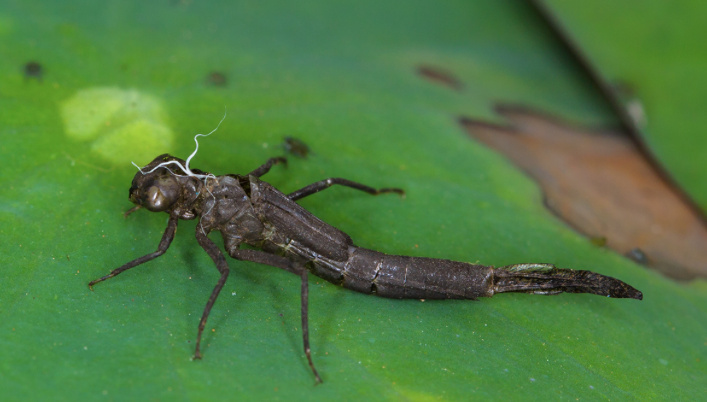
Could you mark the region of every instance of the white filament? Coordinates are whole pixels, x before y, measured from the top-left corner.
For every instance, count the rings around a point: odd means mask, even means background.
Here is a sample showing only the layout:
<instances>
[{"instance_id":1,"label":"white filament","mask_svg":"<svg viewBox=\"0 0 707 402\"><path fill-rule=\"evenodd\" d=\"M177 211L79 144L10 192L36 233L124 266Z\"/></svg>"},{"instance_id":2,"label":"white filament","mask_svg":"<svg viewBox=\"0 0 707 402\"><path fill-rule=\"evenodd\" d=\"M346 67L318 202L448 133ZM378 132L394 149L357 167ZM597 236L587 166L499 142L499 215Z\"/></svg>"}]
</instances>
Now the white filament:
<instances>
[{"instance_id":1,"label":"white filament","mask_svg":"<svg viewBox=\"0 0 707 402\"><path fill-rule=\"evenodd\" d=\"M197 154L199 146L197 138L201 136L207 137L217 131L221 124L225 119L227 114L225 110L223 117L215 129L207 134L197 134L194 138L196 145L196 147L194 151L187 159L184 166L178 161L169 161L161 163L149 171L145 172L135 163L131 162L143 175L151 173L160 168L164 168L174 175L181 177L194 177L198 179L203 180L206 190L215 200L215 196L210 191L206 185L208 179L216 179L216 176L210 173L205 175L194 173L189 167L191 159ZM178 175L166 166L168 165L176 165L186 174L182 175ZM213 204L204 215L206 217L213 208ZM203 222L199 222L203 233L206 234L203 228Z\"/></svg>"},{"instance_id":2,"label":"white filament","mask_svg":"<svg viewBox=\"0 0 707 402\"><path fill-rule=\"evenodd\" d=\"M192 172L189 166L192 158L197 154L199 146L197 138L200 136L208 136L217 131L221 124L226 119L226 112L224 112L224 116L218 124L216 128L207 134L197 134L194 138L196 145L195 151L188 157L184 167L179 161L170 161L164 162L158 165L151 170L144 173L141 168L133 162L130 162L144 175L153 172L159 168L164 167L176 176L187 177L193 177L204 180L205 185L207 179L211 178L215 179L215 175L211 174L203 175ZM168 168L165 167L168 165L177 165L186 175L177 175Z\"/></svg>"}]
</instances>

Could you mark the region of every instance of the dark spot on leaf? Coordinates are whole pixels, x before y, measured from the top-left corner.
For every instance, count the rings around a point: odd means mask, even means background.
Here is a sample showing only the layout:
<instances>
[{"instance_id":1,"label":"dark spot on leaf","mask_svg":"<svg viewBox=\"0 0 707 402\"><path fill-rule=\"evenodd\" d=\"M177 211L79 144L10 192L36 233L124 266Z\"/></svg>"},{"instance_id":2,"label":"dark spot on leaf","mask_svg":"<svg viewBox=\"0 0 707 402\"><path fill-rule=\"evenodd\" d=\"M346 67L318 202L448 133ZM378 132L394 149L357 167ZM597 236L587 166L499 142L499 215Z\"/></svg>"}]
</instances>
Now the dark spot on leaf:
<instances>
[{"instance_id":1,"label":"dark spot on leaf","mask_svg":"<svg viewBox=\"0 0 707 402\"><path fill-rule=\"evenodd\" d=\"M625 255L629 258L641 264L647 264L648 260L647 256L646 255L641 249L637 248L634 248Z\"/></svg>"},{"instance_id":2,"label":"dark spot on leaf","mask_svg":"<svg viewBox=\"0 0 707 402\"><path fill-rule=\"evenodd\" d=\"M311 150L307 144L300 140L296 138L292 137L285 137L283 147L285 148L286 152L301 158L307 158Z\"/></svg>"},{"instance_id":3,"label":"dark spot on leaf","mask_svg":"<svg viewBox=\"0 0 707 402\"><path fill-rule=\"evenodd\" d=\"M452 89L460 91L464 88L462 82L455 77L450 73L444 70L440 69L436 67L426 66L420 66L417 70L418 74L430 81L435 83L444 85Z\"/></svg>"},{"instance_id":4,"label":"dark spot on leaf","mask_svg":"<svg viewBox=\"0 0 707 402\"><path fill-rule=\"evenodd\" d=\"M591 238L605 238L606 246L624 255L634 255L638 249L643 256L637 259L673 278L684 279L707 276L707 227L699 212L692 208L675 188L663 178L630 138L618 131L585 128L569 124L558 119L519 107L499 106L496 111L508 121L508 126L497 125L463 117L458 120L471 137L503 154L538 183L544 192L546 206L569 225Z\"/></svg>"},{"instance_id":5,"label":"dark spot on leaf","mask_svg":"<svg viewBox=\"0 0 707 402\"><path fill-rule=\"evenodd\" d=\"M614 94L620 98L632 98L636 97L636 90L634 86L625 81L617 80L611 84L612 91L613 89Z\"/></svg>"},{"instance_id":6,"label":"dark spot on leaf","mask_svg":"<svg viewBox=\"0 0 707 402\"><path fill-rule=\"evenodd\" d=\"M29 61L31 62L26 63L24 67L24 73L25 79L33 78L39 80L37 81L42 81L43 72L43 68L40 63L33 61Z\"/></svg>"},{"instance_id":7,"label":"dark spot on leaf","mask_svg":"<svg viewBox=\"0 0 707 402\"><path fill-rule=\"evenodd\" d=\"M207 83L214 86L219 87L225 87L227 84L227 78L223 73L214 71L214 72L209 73L207 77Z\"/></svg>"},{"instance_id":8,"label":"dark spot on leaf","mask_svg":"<svg viewBox=\"0 0 707 402\"><path fill-rule=\"evenodd\" d=\"M594 245L598 247L603 247L606 245L607 241L606 237L602 236L596 236L598 237L594 237L590 238L590 242Z\"/></svg>"}]
</instances>

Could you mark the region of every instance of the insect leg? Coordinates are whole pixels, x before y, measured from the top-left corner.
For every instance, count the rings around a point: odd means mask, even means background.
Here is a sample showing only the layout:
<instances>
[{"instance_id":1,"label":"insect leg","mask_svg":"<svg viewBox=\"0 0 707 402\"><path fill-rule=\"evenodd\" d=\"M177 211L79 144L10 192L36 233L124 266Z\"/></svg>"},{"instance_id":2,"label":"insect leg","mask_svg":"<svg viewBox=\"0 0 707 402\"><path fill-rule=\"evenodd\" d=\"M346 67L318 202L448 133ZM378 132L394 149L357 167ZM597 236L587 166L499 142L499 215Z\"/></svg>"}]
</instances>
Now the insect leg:
<instances>
[{"instance_id":1,"label":"insect leg","mask_svg":"<svg viewBox=\"0 0 707 402\"><path fill-rule=\"evenodd\" d=\"M385 193L397 193L403 196L405 195L404 190L397 188L387 188L377 189L342 178L330 178L309 185L294 192L288 194L288 198L294 201L313 194L330 187L336 184L360 190L372 195L377 195Z\"/></svg>"},{"instance_id":2,"label":"insect leg","mask_svg":"<svg viewBox=\"0 0 707 402\"><path fill-rule=\"evenodd\" d=\"M124 213L124 218L127 218L129 215L143 207L141 205L137 205Z\"/></svg>"},{"instance_id":3,"label":"insect leg","mask_svg":"<svg viewBox=\"0 0 707 402\"><path fill-rule=\"evenodd\" d=\"M280 268L300 276L302 280L301 287L301 319L304 349L308 362L317 382L321 383L322 381L313 363L309 341L308 320L308 281L307 277L308 273L307 269L302 265L283 257L257 250L246 249L240 250L239 249L228 252L234 259L256 262Z\"/></svg>"},{"instance_id":4,"label":"insect leg","mask_svg":"<svg viewBox=\"0 0 707 402\"><path fill-rule=\"evenodd\" d=\"M157 251L134 260L112 271L107 275L92 281L88 284L92 291L93 285L111 278L129 269L156 258L164 254L170 245L175 235L178 222L178 217L176 216L170 216L168 225L163 235Z\"/></svg>"},{"instance_id":5,"label":"insect leg","mask_svg":"<svg viewBox=\"0 0 707 402\"><path fill-rule=\"evenodd\" d=\"M318 383L322 383L322 381L314 366L311 356L311 352L309 340L308 325L308 271L304 266L300 266L301 270L301 321L303 336L303 346L310 366Z\"/></svg>"},{"instance_id":6,"label":"insect leg","mask_svg":"<svg viewBox=\"0 0 707 402\"><path fill-rule=\"evenodd\" d=\"M283 157L277 157L273 158L269 158L267 162L248 174L249 176L252 175L259 178L269 172L269 171L273 165L281 163L287 165L287 159Z\"/></svg>"},{"instance_id":7,"label":"insect leg","mask_svg":"<svg viewBox=\"0 0 707 402\"><path fill-rule=\"evenodd\" d=\"M196 236L198 242L211 258L221 274L221 276L214 289L206 305L199 325L195 352L194 359L202 359L200 351L200 344L203 330L204 330L209 314L217 298L227 279L229 272L229 268L223 255L216 245L201 230L197 229Z\"/></svg>"}]
</instances>

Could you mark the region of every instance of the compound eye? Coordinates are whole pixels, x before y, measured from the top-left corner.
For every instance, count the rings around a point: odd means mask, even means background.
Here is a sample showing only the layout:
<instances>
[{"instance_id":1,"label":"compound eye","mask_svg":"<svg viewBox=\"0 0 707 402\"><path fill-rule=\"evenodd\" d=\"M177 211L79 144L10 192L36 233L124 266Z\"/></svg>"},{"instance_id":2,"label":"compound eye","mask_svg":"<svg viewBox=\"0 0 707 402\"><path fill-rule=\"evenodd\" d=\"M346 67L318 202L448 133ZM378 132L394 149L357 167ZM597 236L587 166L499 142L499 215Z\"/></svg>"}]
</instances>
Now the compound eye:
<instances>
[{"instance_id":1,"label":"compound eye","mask_svg":"<svg viewBox=\"0 0 707 402\"><path fill-rule=\"evenodd\" d=\"M145 192L142 204L149 210L155 212L161 212L166 210L176 202L179 196L179 184L171 177L164 177L156 180L152 186L148 187Z\"/></svg>"},{"instance_id":2,"label":"compound eye","mask_svg":"<svg viewBox=\"0 0 707 402\"><path fill-rule=\"evenodd\" d=\"M169 207L170 203L167 202L167 199L157 186L152 186L147 189L146 196L144 200L144 204L147 209L154 212L160 212L165 210Z\"/></svg>"}]
</instances>

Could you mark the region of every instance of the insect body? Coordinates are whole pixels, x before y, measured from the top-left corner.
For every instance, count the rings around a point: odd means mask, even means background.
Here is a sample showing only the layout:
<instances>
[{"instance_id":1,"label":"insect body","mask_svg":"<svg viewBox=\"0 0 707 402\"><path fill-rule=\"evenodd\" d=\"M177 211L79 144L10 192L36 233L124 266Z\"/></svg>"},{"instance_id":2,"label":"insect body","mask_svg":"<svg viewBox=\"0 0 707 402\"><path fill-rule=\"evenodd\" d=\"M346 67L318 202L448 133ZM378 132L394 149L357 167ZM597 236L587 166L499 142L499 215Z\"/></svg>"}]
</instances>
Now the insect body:
<instances>
[{"instance_id":1,"label":"insect body","mask_svg":"<svg viewBox=\"0 0 707 402\"><path fill-rule=\"evenodd\" d=\"M330 282L359 292L394 298L447 299L475 299L505 292L523 292L540 294L573 293L590 293L609 297L642 299L642 293L619 280L592 272L557 268L549 264L519 264L499 268L440 259L389 255L356 246L348 235L318 219L294 201L337 184L364 191L370 194L393 193L403 194L403 190L392 188L376 189L344 179L332 178L318 182L286 195L260 179L274 164L286 162L284 158L273 158L250 174L215 176L189 167L189 163L166 154L158 157L135 175L130 190L130 200L137 206L127 213L143 207L154 212L166 212L171 216L157 251L132 261L89 283L90 287L165 253L174 237L179 219L200 219L196 232L197 241L213 260L221 276L206 305L198 329L195 358L201 358L200 341L210 311L228 277L229 269L222 253L207 236L211 231L221 231L227 254L236 259L261 263L281 268L301 277L302 328L305 353L317 381L321 381L312 361L308 337L308 271ZM254 246L261 250L240 249L243 244Z\"/></svg>"}]
</instances>

